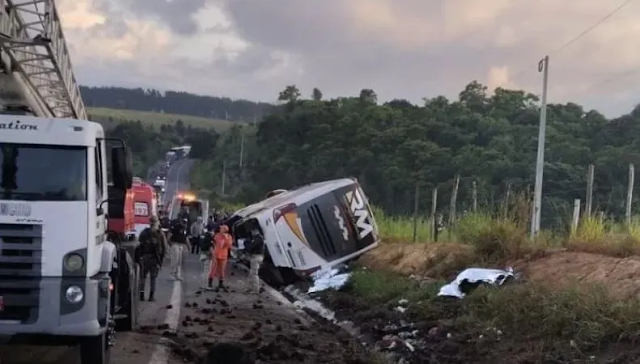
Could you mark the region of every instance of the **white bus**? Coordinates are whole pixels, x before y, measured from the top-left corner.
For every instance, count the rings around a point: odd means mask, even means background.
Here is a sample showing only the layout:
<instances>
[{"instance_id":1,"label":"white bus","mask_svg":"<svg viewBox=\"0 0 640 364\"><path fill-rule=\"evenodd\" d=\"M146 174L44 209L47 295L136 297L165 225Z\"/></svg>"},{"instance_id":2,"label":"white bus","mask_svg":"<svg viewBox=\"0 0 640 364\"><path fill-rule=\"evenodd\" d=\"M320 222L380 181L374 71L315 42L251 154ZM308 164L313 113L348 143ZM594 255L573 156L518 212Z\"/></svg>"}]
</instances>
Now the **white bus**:
<instances>
[{"instance_id":1,"label":"white bus","mask_svg":"<svg viewBox=\"0 0 640 364\"><path fill-rule=\"evenodd\" d=\"M294 190L281 190L262 201L244 208L236 212L227 220L237 241L242 242L250 240L253 233L257 231L264 235L267 251L261 274L272 283L282 285L301 277L307 277L318 270L328 268L354 259L379 245L379 233L367 198L357 181L353 179L346 178L310 184Z\"/></svg>"}]
</instances>

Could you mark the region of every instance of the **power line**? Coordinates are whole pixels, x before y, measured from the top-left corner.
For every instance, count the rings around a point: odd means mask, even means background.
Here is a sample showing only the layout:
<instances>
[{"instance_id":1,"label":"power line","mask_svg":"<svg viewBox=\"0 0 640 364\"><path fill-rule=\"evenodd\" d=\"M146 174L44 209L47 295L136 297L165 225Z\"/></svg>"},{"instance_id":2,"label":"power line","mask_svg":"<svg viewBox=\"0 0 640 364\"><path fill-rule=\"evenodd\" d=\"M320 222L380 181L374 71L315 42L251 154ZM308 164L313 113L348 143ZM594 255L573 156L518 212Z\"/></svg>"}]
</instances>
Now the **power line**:
<instances>
[{"instance_id":1,"label":"power line","mask_svg":"<svg viewBox=\"0 0 640 364\"><path fill-rule=\"evenodd\" d=\"M551 54L557 53L565 49L598 27L603 23L625 7L635 0L626 0L613 10L607 14L595 23L590 26L576 36L565 43L548 54Z\"/></svg>"},{"instance_id":2,"label":"power line","mask_svg":"<svg viewBox=\"0 0 640 364\"><path fill-rule=\"evenodd\" d=\"M596 22L591 25L574 37L555 49L548 53L548 55L556 54L562 51L572 45L598 27L606 21L625 7L635 0L625 0L624 2L601 18ZM531 65L516 73L508 82L512 81L527 73L533 69L537 68L538 63L536 63ZM504 84L503 82L501 85L495 88L501 88Z\"/></svg>"},{"instance_id":3,"label":"power line","mask_svg":"<svg viewBox=\"0 0 640 364\"><path fill-rule=\"evenodd\" d=\"M573 95L580 95L585 93L595 88L606 85L625 77L630 76L636 73L640 72L640 66L638 67L621 72L613 76L600 81L591 85L575 94Z\"/></svg>"}]
</instances>

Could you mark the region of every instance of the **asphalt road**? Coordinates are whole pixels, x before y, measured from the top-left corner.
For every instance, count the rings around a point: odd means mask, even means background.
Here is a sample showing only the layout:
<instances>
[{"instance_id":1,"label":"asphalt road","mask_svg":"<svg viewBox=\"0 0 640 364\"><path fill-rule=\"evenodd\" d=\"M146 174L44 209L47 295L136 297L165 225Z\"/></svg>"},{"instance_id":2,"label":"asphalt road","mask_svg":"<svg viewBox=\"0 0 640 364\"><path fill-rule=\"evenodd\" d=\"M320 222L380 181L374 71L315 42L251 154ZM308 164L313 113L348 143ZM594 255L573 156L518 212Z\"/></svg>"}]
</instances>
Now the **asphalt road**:
<instances>
[{"instance_id":1,"label":"asphalt road","mask_svg":"<svg viewBox=\"0 0 640 364\"><path fill-rule=\"evenodd\" d=\"M193 165L193 160L185 159L175 162L170 168L167 174L167 180L165 190L165 204L168 204L176 193L180 191L188 190L190 186L189 181L190 172Z\"/></svg>"}]
</instances>

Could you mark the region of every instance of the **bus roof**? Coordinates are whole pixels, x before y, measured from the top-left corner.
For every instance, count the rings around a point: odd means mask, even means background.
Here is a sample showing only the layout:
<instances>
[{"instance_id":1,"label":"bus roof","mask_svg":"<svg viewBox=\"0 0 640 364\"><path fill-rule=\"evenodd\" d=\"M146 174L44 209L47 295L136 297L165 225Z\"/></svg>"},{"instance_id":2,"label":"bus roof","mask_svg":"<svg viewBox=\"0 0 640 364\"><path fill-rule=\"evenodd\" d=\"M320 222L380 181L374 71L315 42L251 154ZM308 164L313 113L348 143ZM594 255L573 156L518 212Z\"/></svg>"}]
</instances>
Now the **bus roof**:
<instances>
[{"instance_id":1,"label":"bus roof","mask_svg":"<svg viewBox=\"0 0 640 364\"><path fill-rule=\"evenodd\" d=\"M266 210L270 210L281 206L285 201L289 201L307 195L305 200L309 200L317 196L342 187L356 183L355 179L346 178L339 179L314 183L303 186L299 188L278 194L248 206L235 212L234 215L244 217Z\"/></svg>"}]
</instances>

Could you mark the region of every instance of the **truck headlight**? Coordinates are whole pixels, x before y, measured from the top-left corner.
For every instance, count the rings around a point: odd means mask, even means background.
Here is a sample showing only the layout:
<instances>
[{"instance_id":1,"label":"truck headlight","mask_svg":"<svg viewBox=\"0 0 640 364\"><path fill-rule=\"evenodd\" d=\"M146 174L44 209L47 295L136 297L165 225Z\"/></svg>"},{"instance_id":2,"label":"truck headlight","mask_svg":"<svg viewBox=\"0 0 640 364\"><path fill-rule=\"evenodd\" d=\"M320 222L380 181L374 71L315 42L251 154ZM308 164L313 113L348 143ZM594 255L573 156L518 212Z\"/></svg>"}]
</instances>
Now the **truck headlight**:
<instances>
[{"instance_id":1,"label":"truck headlight","mask_svg":"<svg viewBox=\"0 0 640 364\"><path fill-rule=\"evenodd\" d=\"M67 301L71 303L76 304L82 301L84 297L83 289L78 286L74 285L68 287L65 293L65 297Z\"/></svg>"},{"instance_id":2,"label":"truck headlight","mask_svg":"<svg viewBox=\"0 0 640 364\"><path fill-rule=\"evenodd\" d=\"M84 264L84 260L82 256L81 255L76 253L72 253L67 255L64 260L64 265L66 270L70 272L74 272L79 270L83 268Z\"/></svg>"}]
</instances>

